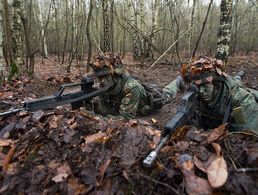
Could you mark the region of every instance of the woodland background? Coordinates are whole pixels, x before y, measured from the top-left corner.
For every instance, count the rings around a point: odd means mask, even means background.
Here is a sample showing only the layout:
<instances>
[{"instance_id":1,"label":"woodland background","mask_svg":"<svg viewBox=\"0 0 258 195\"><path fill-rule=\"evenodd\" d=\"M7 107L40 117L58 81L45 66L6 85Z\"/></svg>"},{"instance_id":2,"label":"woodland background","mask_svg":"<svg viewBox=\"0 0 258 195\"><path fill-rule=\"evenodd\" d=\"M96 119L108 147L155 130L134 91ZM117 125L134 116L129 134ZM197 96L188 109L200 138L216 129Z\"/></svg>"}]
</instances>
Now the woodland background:
<instances>
[{"instance_id":1,"label":"woodland background","mask_svg":"<svg viewBox=\"0 0 258 195\"><path fill-rule=\"evenodd\" d=\"M180 62L184 59L189 59L198 46L198 54L215 55L219 37L218 32L221 24L223 9L229 11L225 13L231 18L228 22L230 26L225 32L232 37L228 43L231 47L229 52L232 57L237 53L246 54L257 51L258 45L258 26L258 6L256 0L224 0L220 1L184 0L69 0L0 0L0 64L1 80L6 78L10 80L14 75L26 73L33 76L35 57L48 58L55 56L59 64L66 64L68 73L73 63L86 66L90 63L92 53L112 51L124 57L128 53L132 54L134 58L140 60L142 64L146 59L155 60L173 44L173 47L167 52L166 63L172 64Z\"/></svg>"}]
</instances>

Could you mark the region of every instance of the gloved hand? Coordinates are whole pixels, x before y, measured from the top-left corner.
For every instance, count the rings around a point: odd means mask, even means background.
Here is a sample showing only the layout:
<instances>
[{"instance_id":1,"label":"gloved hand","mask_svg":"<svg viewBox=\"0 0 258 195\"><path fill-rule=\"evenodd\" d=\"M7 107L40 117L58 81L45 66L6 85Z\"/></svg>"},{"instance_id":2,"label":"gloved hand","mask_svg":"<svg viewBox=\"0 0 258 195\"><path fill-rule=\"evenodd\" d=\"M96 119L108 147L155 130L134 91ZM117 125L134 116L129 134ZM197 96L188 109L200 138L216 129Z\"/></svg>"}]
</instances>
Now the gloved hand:
<instances>
[{"instance_id":1,"label":"gloved hand","mask_svg":"<svg viewBox=\"0 0 258 195\"><path fill-rule=\"evenodd\" d=\"M246 73L242 70L238 72L236 76L239 80L242 80L244 78L245 74Z\"/></svg>"}]
</instances>

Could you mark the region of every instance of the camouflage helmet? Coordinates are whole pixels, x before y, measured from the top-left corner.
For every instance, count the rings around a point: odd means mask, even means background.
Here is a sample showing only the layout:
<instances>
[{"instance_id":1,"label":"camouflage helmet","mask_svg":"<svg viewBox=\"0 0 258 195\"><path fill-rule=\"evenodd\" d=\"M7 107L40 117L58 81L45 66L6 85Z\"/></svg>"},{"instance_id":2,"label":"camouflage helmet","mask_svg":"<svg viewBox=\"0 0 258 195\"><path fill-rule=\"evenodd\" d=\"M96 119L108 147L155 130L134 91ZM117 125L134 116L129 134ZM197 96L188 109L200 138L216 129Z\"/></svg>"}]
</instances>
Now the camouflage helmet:
<instances>
[{"instance_id":1,"label":"camouflage helmet","mask_svg":"<svg viewBox=\"0 0 258 195\"><path fill-rule=\"evenodd\" d=\"M99 54L93 57L93 61L91 62L91 66L93 70L94 75L99 77L102 76L117 74L122 74L123 70L123 65L119 56L113 55L112 53L108 52L103 55L99 55Z\"/></svg>"},{"instance_id":2,"label":"camouflage helmet","mask_svg":"<svg viewBox=\"0 0 258 195\"><path fill-rule=\"evenodd\" d=\"M193 61L188 64L182 64L181 71L182 76L185 82L189 83L193 81L197 84L201 84L214 81L224 81L226 76L228 75L224 72L225 68L225 67L224 63L220 60L214 58L210 58L206 56L200 56L197 60Z\"/></svg>"}]
</instances>

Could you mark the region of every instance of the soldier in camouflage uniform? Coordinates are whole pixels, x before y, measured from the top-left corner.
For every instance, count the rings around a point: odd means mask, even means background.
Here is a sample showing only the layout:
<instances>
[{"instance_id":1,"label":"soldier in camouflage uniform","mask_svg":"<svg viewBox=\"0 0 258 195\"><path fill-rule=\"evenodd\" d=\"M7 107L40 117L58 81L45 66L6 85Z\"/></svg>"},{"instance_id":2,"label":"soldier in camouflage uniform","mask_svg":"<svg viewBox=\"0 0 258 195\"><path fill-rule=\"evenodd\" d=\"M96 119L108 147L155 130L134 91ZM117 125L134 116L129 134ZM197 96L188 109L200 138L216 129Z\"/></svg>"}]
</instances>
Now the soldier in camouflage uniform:
<instances>
[{"instance_id":1,"label":"soldier in camouflage uniform","mask_svg":"<svg viewBox=\"0 0 258 195\"><path fill-rule=\"evenodd\" d=\"M183 65L181 72L185 82L189 84L192 83L198 86L199 89L198 104L196 111L197 119L199 126L205 129L209 129L214 128L221 124L226 122L230 124L230 129L239 130L251 130L258 133L258 91L243 88L241 81L241 77L238 75L234 77L229 76L223 71L225 67L222 61L213 58L209 58L205 56L201 56L198 60L187 65Z\"/></svg>"},{"instance_id":2,"label":"soldier in camouflage uniform","mask_svg":"<svg viewBox=\"0 0 258 195\"><path fill-rule=\"evenodd\" d=\"M106 92L99 96L97 101L94 105L94 109L95 113L115 119L125 118L128 119L133 118L137 115L146 115L150 114L154 110L161 109L163 105L169 102L175 98L180 85L183 81L181 75L176 79L169 85L160 91L153 87L144 85L139 81L134 78L125 70L121 61L119 57L108 53L103 56L99 56L95 57L92 63L93 73L99 81L101 87L110 85L111 86Z\"/></svg>"}]
</instances>

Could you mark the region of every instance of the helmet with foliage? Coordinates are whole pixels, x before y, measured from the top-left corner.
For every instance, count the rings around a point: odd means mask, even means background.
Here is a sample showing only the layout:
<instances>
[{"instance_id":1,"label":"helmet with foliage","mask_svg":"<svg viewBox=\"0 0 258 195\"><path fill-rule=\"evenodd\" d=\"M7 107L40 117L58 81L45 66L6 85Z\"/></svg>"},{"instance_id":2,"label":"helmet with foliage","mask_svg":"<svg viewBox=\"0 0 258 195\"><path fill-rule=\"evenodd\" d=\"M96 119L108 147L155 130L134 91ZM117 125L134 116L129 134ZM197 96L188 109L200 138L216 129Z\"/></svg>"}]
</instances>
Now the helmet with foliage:
<instances>
[{"instance_id":1,"label":"helmet with foliage","mask_svg":"<svg viewBox=\"0 0 258 195\"><path fill-rule=\"evenodd\" d=\"M188 64L183 64L181 68L181 73L183 78L185 82L189 83L194 81L197 84L203 84L214 81L224 81L227 76L227 74L223 71L225 70L225 66L223 62L214 58L210 58L206 56L200 56L197 60L193 61Z\"/></svg>"},{"instance_id":2,"label":"helmet with foliage","mask_svg":"<svg viewBox=\"0 0 258 195\"><path fill-rule=\"evenodd\" d=\"M102 55L97 54L99 55L94 56L91 66L93 70L94 75L98 77L102 77L102 76L118 74L118 75L123 73L124 69L123 70L123 65L119 56L113 55L113 54L109 52Z\"/></svg>"}]
</instances>

